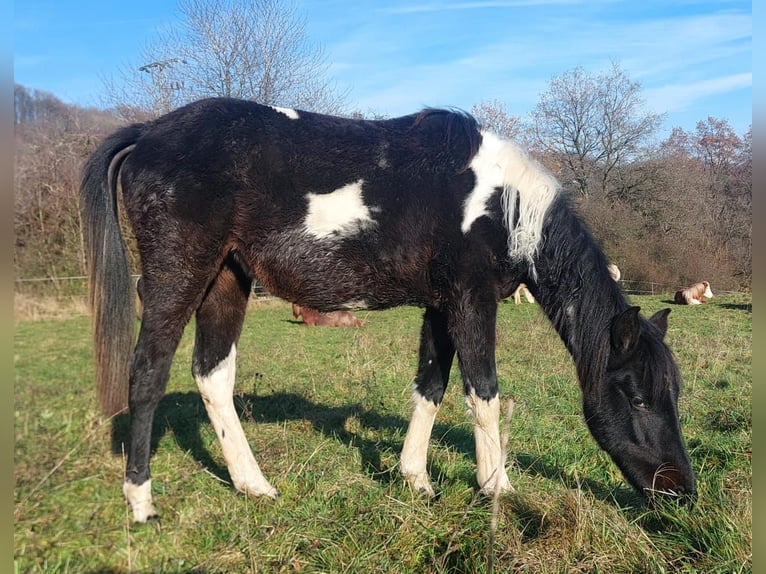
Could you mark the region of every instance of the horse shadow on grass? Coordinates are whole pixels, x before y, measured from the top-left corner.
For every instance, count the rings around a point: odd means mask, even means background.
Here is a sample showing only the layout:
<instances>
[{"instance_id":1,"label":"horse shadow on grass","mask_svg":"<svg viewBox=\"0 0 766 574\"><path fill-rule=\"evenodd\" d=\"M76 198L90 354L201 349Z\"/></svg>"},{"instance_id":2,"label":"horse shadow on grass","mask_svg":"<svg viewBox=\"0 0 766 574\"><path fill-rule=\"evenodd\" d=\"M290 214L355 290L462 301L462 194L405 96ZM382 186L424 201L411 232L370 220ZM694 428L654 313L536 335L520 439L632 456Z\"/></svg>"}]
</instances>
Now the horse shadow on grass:
<instances>
[{"instance_id":1,"label":"horse shadow on grass","mask_svg":"<svg viewBox=\"0 0 766 574\"><path fill-rule=\"evenodd\" d=\"M404 437L409 422L400 416L381 414L358 403L352 403L336 406L315 403L301 395L293 393L274 393L266 395L244 394L235 396L235 404L242 423L281 423L298 420L309 421L314 429L327 437L359 451L364 472L382 485L402 480L397 468L391 468L382 464L381 453L394 453L398 458L404 439L369 439L347 429L347 421L355 417L363 428L385 431ZM151 437L151 453L155 452L161 439L168 433L172 433L179 447L188 453L210 473L225 482L231 484L231 478L226 467L212 457L202 437L201 427L210 424L201 396L195 392L176 392L165 395L159 404L155 414ZM540 476L564 484L567 488L587 490L598 500L623 507L641 506L641 498L630 489L610 487L598 481L581 477L576 479L543 456L517 452L509 461L509 466L514 466L524 474ZM463 428L436 422L431 440L449 447L475 461L475 447L471 424ZM127 415L120 415L112 419L112 453L122 455L126 449L129 439L129 419ZM429 472L437 482L445 473L436 462L429 461ZM472 474L457 478L470 483L475 480Z\"/></svg>"},{"instance_id":2,"label":"horse shadow on grass","mask_svg":"<svg viewBox=\"0 0 766 574\"><path fill-rule=\"evenodd\" d=\"M752 303L728 303L707 302L706 305L718 307L729 310L738 310L747 312L752 313ZM671 305L680 306L685 306L678 303L673 300L664 300L663 303Z\"/></svg>"},{"instance_id":3,"label":"horse shadow on grass","mask_svg":"<svg viewBox=\"0 0 766 574\"><path fill-rule=\"evenodd\" d=\"M718 305L722 308L733 310L740 310L752 313L752 303L725 303Z\"/></svg>"}]
</instances>

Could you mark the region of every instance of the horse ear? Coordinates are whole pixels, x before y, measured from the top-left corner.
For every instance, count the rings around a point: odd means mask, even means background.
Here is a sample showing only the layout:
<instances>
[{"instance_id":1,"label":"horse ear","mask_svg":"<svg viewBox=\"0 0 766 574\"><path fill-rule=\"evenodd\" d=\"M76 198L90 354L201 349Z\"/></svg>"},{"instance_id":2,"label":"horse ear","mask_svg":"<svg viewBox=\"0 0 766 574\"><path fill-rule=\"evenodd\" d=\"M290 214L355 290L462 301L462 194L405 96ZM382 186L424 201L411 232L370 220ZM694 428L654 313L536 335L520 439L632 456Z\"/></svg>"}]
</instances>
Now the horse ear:
<instances>
[{"instance_id":1,"label":"horse ear","mask_svg":"<svg viewBox=\"0 0 766 574\"><path fill-rule=\"evenodd\" d=\"M653 325L659 329L663 337L664 337L667 331L668 323L668 316L671 311L670 307L657 312L651 316L649 320Z\"/></svg>"},{"instance_id":2,"label":"horse ear","mask_svg":"<svg viewBox=\"0 0 766 574\"><path fill-rule=\"evenodd\" d=\"M621 355L630 353L635 347L638 341L640 332L639 313L640 307L636 306L632 306L614 318L611 328L611 337L612 347L615 352Z\"/></svg>"}]
</instances>

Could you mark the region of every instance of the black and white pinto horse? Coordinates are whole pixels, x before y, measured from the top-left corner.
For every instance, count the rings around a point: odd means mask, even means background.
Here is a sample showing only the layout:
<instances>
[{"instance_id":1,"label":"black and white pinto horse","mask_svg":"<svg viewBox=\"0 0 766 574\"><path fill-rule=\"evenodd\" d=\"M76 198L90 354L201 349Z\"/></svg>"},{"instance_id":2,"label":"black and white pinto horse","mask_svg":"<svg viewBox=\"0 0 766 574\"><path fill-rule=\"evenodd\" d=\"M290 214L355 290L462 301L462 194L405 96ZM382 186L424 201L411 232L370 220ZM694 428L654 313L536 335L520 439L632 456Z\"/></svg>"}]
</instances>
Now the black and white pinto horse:
<instances>
[{"instance_id":1,"label":"black and white pinto horse","mask_svg":"<svg viewBox=\"0 0 766 574\"><path fill-rule=\"evenodd\" d=\"M677 406L681 377L664 339L669 308L645 320L627 301L607 271L608 260L560 191L557 181L517 146L479 129L473 117L453 111L429 109L413 115L379 121L354 120L230 99L209 99L187 105L153 121L124 127L108 137L86 163L81 194L90 279L98 378L102 405L109 416L130 409L130 441L123 489L138 523L156 516L151 494L150 437L154 412L166 388L171 362L187 321L196 313L196 334L192 370L236 489L250 495L276 497L278 492L262 474L248 444L233 404L236 350L254 277L285 300L324 311L416 305L424 308L412 416L404 441L399 468L415 490L433 494L426 468L428 442L456 353L474 425L478 484L483 492L512 490L501 456L495 347L497 303L525 282L550 320L575 361L587 424L598 444L609 453L630 484L643 493L694 493L695 479L680 429ZM132 283L117 214L119 184L142 264L143 318L135 350Z\"/></svg>"}]
</instances>

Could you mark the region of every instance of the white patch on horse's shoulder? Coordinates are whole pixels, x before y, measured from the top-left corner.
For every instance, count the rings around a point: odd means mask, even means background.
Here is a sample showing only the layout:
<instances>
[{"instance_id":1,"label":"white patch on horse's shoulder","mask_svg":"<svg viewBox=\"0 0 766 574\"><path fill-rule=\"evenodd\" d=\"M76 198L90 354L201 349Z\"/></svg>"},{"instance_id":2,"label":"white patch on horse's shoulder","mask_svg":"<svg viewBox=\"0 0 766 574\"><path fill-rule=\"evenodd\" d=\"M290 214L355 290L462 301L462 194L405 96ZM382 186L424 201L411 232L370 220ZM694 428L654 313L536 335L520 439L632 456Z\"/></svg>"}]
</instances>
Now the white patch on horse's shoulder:
<instances>
[{"instance_id":1,"label":"white patch on horse's shoulder","mask_svg":"<svg viewBox=\"0 0 766 574\"><path fill-rule=\"evenodd\" d=\"M461 229L465 234L469 231L473 222L487 213L487 201L498 187L502 189L501 200L508 237L508 252L511 259L524 259L532 264L531 270L532 276L536 275L533 260L542 238L542 228L545 216L560 187L554 176L513 142L503 140L491 133L482 131L482 142L469 167L475 173L476 183L464 204L464 214Z\"/></svg>"},{"instance_id":2,"label":"white patch on horse's shoulder","mask_svg":"<svg viewBox=\"0 0 766 574\"><path fill-rule=\"evenodd\" d=\"M318 238L338 237L352 235L375 223L371 216L372 212L378 210L369 208L364 203L362 195L362 187L365 182L361 179L329 193L319 194L311 193L307 194L308 209L304 224L306 232Z\"/></svg>"},{"instance_id":3,"label":"white patch on horse's shoulder","mask_svg":"<svg viewBox=\"0 0 766 574\"><path fill-rule=\"evenodd\" d=\"M503 141L489 134L483 134L482 143L477 153L471 161L470 168L474 173L476 180L474 187L465 200L463 206L463 217L461 225L461 229L464 234L468 233L473 223L480 217L488 214L487 201L503 184L503 169L498 160Z\"/></svg>"},{"instance_id":4,"label":"white patch on horse's shoulder","mask_svg":"<svg viewBox=\"0 0 766 574\"><path fill-rule=\"evenodd\" d=\"M284 115L293 120L298 120L300 117L297 111L293 109L284 107L274 106L269 106L274 110Z\"/></svg>"}]
</instances>

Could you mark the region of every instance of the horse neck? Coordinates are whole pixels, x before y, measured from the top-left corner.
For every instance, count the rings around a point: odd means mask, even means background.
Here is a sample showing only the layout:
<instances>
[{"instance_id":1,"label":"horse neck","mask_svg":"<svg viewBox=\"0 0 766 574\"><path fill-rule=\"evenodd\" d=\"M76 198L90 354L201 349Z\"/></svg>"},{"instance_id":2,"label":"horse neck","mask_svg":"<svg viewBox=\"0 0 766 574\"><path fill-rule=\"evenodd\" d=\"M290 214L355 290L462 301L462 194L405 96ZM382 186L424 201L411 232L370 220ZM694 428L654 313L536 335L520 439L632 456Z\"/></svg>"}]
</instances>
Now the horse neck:
<instances>
[{"instance_id":1,"label":"horse neck","mask_svg":"<svg viewBox=\"0 0 766 574\"><path fill-rule=\"evenodd\" d=\"M552 204L543 233L544 238L535 261L537 293L535 297L561 338L574 360L581 386L586 389L590 383L601 380L608 356L610 337L610 327L612 319L627 308L628 304L618 285L609 274L607 258L586 227L565 200L561 199Z\"/></svg>"}]
</instances>

